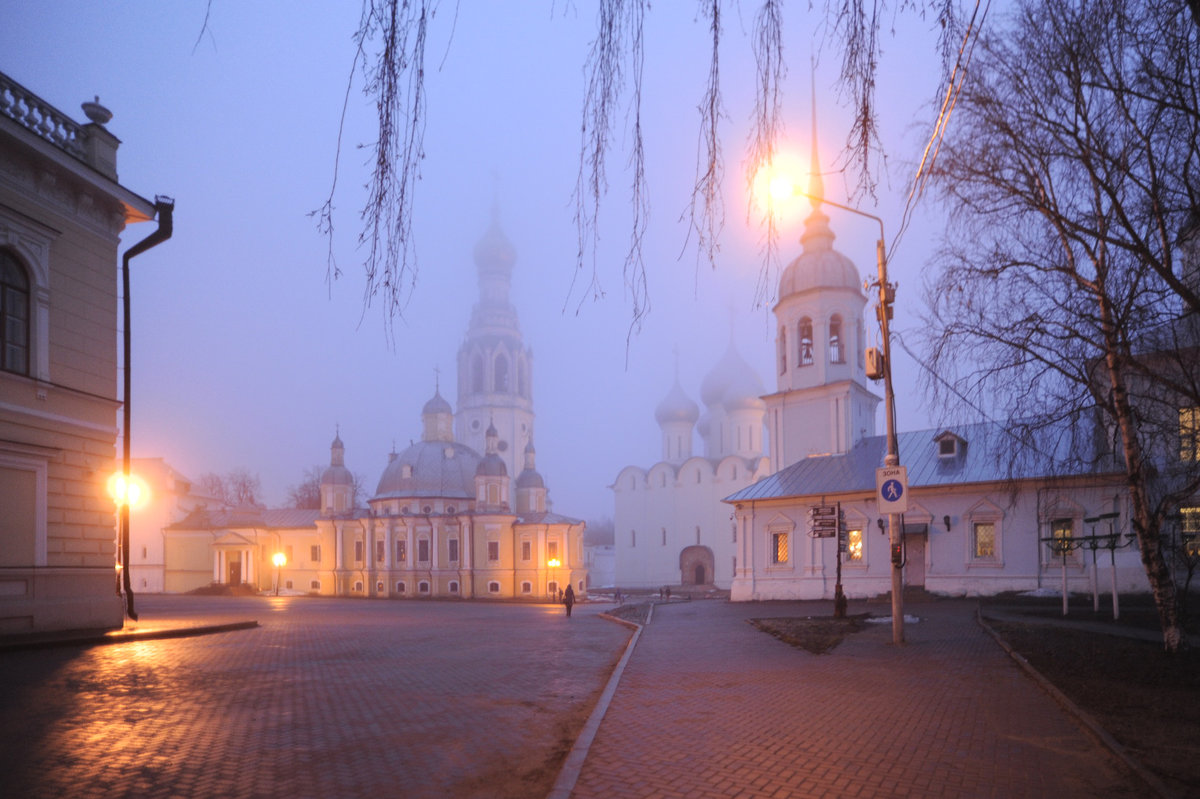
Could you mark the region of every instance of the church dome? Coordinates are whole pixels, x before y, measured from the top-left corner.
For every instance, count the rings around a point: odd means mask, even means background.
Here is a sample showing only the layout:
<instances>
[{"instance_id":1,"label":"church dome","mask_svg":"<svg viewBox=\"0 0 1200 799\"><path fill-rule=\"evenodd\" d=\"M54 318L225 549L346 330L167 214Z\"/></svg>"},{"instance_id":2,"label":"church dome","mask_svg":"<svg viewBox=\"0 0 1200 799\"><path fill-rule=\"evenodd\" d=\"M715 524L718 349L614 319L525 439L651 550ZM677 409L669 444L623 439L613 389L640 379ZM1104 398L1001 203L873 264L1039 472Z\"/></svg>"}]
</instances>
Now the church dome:
<instances>
[{"instance_id":1,"label":"church dome","mask_svg":"<svg viewBox=\"0 0 1200 799\"><path fill-rule=\"evenodd\" d=\"M667 395L658 405L655 412L656 421L661 425L673 422L685 422L694 424L699 417L699 406L687 396L676 378L673 387Z\"/></svg>"},{"instance_id":2,"label":"church dome","mask_svg":"<svg viewBox=\"0 0 1200 799\"><path fill-rule=\"evenodd\" d=\"M474 258L477 266L480 270L489 269L499 269L510 273L516 261L516 252L514 247L500 227L497 214L493 213L493 220L488 229L476 244L474 248Z\"/></svg>"},{"instance_id":3,"label":"church dome","mask_svg":"<svg viewBox=\"0 0 1200 799\"><path fill-rule=\"evenodd\" d=\"M847 289L860 292L862 280L855 265L848 257L837 251L832 246L835 236L828 224L828 217L817 208L806 221L804 234L801 239L804 251L786 267L781 277L778 296L781 300L789 296L815 289Z\"/></svg>"},{"instance_id":4,"label":"church dome","mask_svg":"<svg viewBox=\"0 0 1200 799\"><path fill-rule=\"evenodd\" d=\"M381 476L376 492L376 498L444 497L471 498L475 496L474 478L481 459L473 449L456 442L424 440L412 445L391 460Z\"/></svg>"},{"instance_id":5,"label":"church dome","mask_svg":"<svg viewBox=\"0 0 1200 799\"><path fill-rule=\"evenodd\" d=\"M545 488L545 484L541 475L535 469L525 468L518 477L516 485L517 489Z\"/></svg>"},{"instance_id":6,"label":"church dome","mask_svg":"<svg viewBox=\"0 0 1200 799\"><path fill-rule=\"evenodd\" d=\"M453 414L453 410L450 404L440 395L440 391L435 391L435 395L423 405L422 415Z\"/></svg>"},{"instance_id":7,"label":"church dome","mask_svg":"<svg viewBox=\"0 0 1200 799\"><path fill-rule=\"evenodd\" d=\"M734 386L739 391L751 392L755 396L763 393L761 383L750 365L742 358L731 340L728 348L723 356L704 378L701 385L701 399L707 407L714 407L724 402L728 391Z\"/></svg>"},{"instance_id":8,"label":"church dome","mask_svg":"<svg viewBox=\"0 0 1200 799\"><path fill-rule=\"evenodd\" d=\"M329 485L352 485L353 479L350 470L343 465L331 465L325 469L321 477L320 483L322 486Z\"/></svg>"},{"instance_id":9,"label":"church dome","mask_svg":"<svg viewBox=\"0 0 1200 799\"><path fill-rule=\"evenodd\" d=\"M480 460L475 472L475 476L481 476L500 477L507 476L507 468L503 459L497 454L493 453L485 456Z\"/></svg>"},{"instance_id":10,"label":"church dome","mask_svg":"<svg viewBox=\"0 0 1200 799\"><path fill-rule=\"evenodd\" d=\"M758 410L765 410L765 402L760 398L765 392L762 383L749 365L742 363L746 367L738 371L731 379L722 397L722 403L727 412L749 409Z\"/></svg>"}]
</instances>

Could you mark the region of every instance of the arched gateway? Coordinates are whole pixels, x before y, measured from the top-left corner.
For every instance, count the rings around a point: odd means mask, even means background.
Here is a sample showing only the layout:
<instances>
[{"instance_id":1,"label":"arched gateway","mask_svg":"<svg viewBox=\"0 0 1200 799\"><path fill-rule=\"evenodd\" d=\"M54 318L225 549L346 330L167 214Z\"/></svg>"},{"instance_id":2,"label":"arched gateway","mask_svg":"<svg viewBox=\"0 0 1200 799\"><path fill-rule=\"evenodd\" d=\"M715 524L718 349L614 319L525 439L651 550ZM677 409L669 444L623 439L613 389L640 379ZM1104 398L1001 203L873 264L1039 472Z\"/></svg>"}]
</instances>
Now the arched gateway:
<instances>
[{"instance_id":1,"label":"arched gateway","mask_svg":"<svg viewBox=\"0 0 1200 799\"><path fill-rule=\"evenodd\" d=\"M685 586L692 585L697 586L712 585L714 572L714 557L711 549L706 546L695 545L684 548L680 555L680 584Z\"/></svg>"}]
</instances>

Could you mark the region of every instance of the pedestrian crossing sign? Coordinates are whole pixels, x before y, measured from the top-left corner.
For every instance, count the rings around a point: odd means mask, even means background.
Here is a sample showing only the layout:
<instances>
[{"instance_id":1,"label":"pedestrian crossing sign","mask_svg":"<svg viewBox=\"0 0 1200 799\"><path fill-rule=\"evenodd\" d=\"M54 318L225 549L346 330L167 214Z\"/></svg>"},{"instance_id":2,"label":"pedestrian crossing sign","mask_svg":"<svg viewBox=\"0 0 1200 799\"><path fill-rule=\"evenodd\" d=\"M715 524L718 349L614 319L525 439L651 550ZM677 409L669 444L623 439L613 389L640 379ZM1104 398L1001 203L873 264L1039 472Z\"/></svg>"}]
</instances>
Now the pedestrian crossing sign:
<instances>
[{"instance_id":1,"label":"pedestrian crossing sign","mask_svg":"<svg viewBox=\"0 0 1200 799\"><path fill-rule=\"evenodd\" d=\"M876 473L878 507L881 513L894 514L906 513L908 505L907 469L903 466L880 467Z\"/></svg>"}]
</instances>

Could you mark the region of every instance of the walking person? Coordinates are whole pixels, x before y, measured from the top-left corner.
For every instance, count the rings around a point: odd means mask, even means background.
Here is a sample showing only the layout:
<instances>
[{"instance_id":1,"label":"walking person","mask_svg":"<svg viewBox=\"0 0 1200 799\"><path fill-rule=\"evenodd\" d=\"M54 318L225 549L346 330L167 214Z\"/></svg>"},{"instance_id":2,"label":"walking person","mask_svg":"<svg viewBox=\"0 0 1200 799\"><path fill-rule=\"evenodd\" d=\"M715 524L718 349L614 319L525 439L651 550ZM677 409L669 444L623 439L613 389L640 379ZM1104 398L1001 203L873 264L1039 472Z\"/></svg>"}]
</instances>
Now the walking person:
<instances>
[{"instance_id":1,"label":"walking person","mask_svg":"<svg viewBox=\"0 0 1200 799\"><path fill-rule=\"evenodd\" d=\"M570 617L572 613L572 609L576 599L572 586L568 585L566 588L563 600L566 608L566 616Z\"/></svg>"}]
</instances>

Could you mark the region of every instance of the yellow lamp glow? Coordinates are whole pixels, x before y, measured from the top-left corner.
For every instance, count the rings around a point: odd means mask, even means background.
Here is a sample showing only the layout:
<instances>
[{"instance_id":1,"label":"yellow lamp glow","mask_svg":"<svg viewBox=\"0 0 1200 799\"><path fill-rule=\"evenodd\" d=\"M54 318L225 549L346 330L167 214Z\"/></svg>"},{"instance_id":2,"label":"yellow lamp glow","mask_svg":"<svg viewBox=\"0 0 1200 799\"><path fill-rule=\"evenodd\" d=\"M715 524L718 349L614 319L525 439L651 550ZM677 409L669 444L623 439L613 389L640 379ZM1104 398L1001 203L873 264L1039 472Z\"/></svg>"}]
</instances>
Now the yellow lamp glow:
<instances>
[{"instance_id":1,"label":"yellow lamp glow","mask_svg":"<svg viewBox=\"0 0 1200 799\"><path fill-rule=\"evenodd\" d=\"M548 561L548 566L551 568L557 568L561 565L561 561L557 558L553 558Z\"/></svg>"},{"instance_id":2,"label":"yellow lamp glow","mask_svg":"<svg viewBox=\"0 0 1200 799\"><path fill-rule=\"evenodd\" d=\"M276 568L280 568L286 564L286 558L285 554L281 552L276 552L272 557L272 561Z\"/></svg>"},{"instance_id":3,"label":"yellow lamp glow","mask_svg":"<svg viewBox=\"0 0 1200 799\"><path fill-rule=\"evenodd\" d=\"M118 506L127 505L132 509L144 503L148 497L148 490L144 482L138 477L134 475L127 476L121 472L116 472L109 479L107 483L107 490L110 496Z\"/></svg>"}]
</instances>

